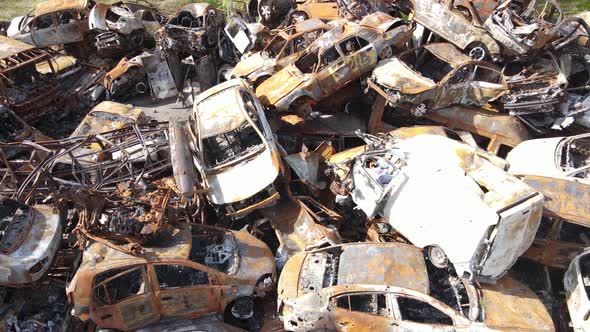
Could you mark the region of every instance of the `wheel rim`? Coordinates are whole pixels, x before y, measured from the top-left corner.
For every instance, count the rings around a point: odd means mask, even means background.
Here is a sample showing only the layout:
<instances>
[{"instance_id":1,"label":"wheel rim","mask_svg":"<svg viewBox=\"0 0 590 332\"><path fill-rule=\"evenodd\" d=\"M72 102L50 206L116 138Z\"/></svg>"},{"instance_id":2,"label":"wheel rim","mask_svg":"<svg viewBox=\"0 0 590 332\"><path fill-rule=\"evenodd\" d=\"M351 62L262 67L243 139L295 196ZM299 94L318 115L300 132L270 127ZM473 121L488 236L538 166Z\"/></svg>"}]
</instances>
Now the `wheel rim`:
<instances>
[{"instance_id":1,"label":"wheel rim","mask_svg":"<svg viewBox=\"0 0 590 332\"><path fill-rule=\"evenodd\" d=\"M442 249L437 246L433 246L429 248L428 255L430 260L435 267L440 268L444 268L448 266L448 259L446 255Z\"/></svg>"},{"instance_id":2,"label":"wheel rim","mask_svg":"<svg viewBox=\"0 0 590 332\"><path fill-rule=\"evenodd\" d=\"M485 50L480 46L476 46L469 51L469 55L473 60L480 61L484 59L485 55Z\"/></svg>"},{"instance_id":3,"label":"wheel rim","mask_svg":"<svg viewBox=\"0 0 590 332\"><path fill-rule=\"evenodd\" d=\"M231 309L231 313L235 318L242 319L248 319L252 317L254 313L254 307L253 303L251 299L243 299L235 302Z\"/></svg>"},{"instance_id":4,"label":"wheel rim","mask_svg":"<svg viewBox=\"0 0 590 332\"><path fill-rule=\"evenodd\" d=\"M420 104L413 108L412 110L412 114L418 117L420 117L424 115L427 111L427 107L425 103L420 103Z\"/></svg>"},{"instance_id":5,"label":"wheel rim","mask_svg":"<svg viewBox=\"0 0 590 332\"><path fill-rule=\"evenodd\" d=\"M271 13L270 6L261 6L260 11L261 9L261 15L264 19L268 21L270 19Z\"/></svg>"}]
</instances>

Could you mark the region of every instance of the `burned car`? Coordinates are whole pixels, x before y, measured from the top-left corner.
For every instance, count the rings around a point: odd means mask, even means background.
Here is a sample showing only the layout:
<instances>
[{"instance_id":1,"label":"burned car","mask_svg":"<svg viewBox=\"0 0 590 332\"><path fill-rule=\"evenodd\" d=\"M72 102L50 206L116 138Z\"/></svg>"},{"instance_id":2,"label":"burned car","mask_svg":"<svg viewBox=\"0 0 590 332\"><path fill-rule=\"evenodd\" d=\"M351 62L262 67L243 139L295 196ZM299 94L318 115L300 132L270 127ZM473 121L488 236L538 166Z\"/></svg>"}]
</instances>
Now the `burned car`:
<instances>
[{"instance_id":1,"label":"burned car","mask_svg":"<svg viewBox=\"0 0 590 332\"><path fill-rule=\"evenodd\" d=\"M156 32L156 41L159 47L166 52L180 52L188 54L202 54L218 45L221 32L225 24L225 18L223 14L208 3L192 3L184 6L168 20L164 26Z\"/></svg>"},{"instance_id":2,"label":"burned car","mask_svg":"<svg viewBox=\"0 0 590 332\"><path fill-rule=\"evenodd\" d=\"M30 45L4 36L0 36L0 103L9 108L26 121L39 116L45 111L43 107L54 101L59 96L60 90L57 74L57 70L54 66L51 55L45 50L38 49ZM38 70L39 66L45 70Z\"/></svg>"},{"instance_id":3,"label":"burned car","mask_svg":"<svg viewBox=\"0 0 590 332\"><path fill-rule=\"evenodd\" d=\"M273 184L280 172L282 166L274 137L263 111L262 107L254 94L242 80L236 79L220 84L200 94L194 103L193 112L192 130L196 139L195 143L197 167L202 182L200 187L207 190L206 198L229 217L240 217L256 209L274 204L280 197Z\"/></svg>"},{"instance_id":4,"label":"burned car","mask_svg":"<svg viewBox=\"0 0 590 332\"><path fill-rule=\"evenodd\" d=\"M311 113L311 106L344 87L349 83L359 78L373 69L379 59L387 58L401 50L411 38L412 28L403 19L395 18L380 12L367 16L357 24L350 22L337 26L325 33L315 41L291 64L281 70L257 87L256 93L262 104L280 111L292 110L304 114Z\"/></svg>"},{"instance_id":5,"label":"burned car","mask_svg":"<svg viewBox=\"0 0 590 332\"><path fill-rule=\"evenodd\" d=\"M150 7L135 3L117 2L111 5L99 3L94 6L89 14L89 29L97 32L95 38L95 46L100 56L110 56L122 53L128 49L135 49L139 47L147 48L151 48L155 46L154 33L168 20L165 15Z\"/></svg>"},{"instance_id":6,"label":"burned car","mask_svg":"<svg viewBox=\"0 0 590 332\"><path fill-rule=\"evenodd\" d=\"M351 158L333 164L336 181L331 188L341 195L349 193L354 203L370 218L381 216L414 245L426 249L433 264L442 267L453 264L459 276L485 282L494 281L500 278L530 246L540 223L543 207L543 195L479 155L472 146L443 137L432 135L420 135L406 139L397 140L387 137L364 136L369 145L365 151ZM415 209L415 201L428 202L429 209ZM462 229L459 234L450 230Z\"/></svg>"},{"instance_id":7,"label":"burned car","mask_svg":"<svg viewBox=\"0 0 590 332\"><path fill-rule=\"evenodd\" d=\"M409 244L395 243L350 243L297 254L287 262L280 277L278 285L278 309L286 330L291 331L329 330L338 331L362 330L387 331L419 331L426 330L455 331L506 331L510 330L527 331L554 331L553 322L541 300L529 289L515 280L505 277L495 284L479 287L457 277L445 270L437 269L424 259L420 249Z\"/></svg>"},{"instance_id":8,"label":"burned car","mask_svg":"<svg viewBox=\"0 0 590 332\"><path fill-rule=\"evenodd\" d=\"M484 26L481 17L473 5L465 5L463 1L447 0L412 0L413 6L413 20L430 30L468 54L473 60L484 60L487 56L496 59L501 58L501 50L500 46L488 33Z\"/></svg>"},{"instance_id":9,"label":"burned car","mask_svg":"<svg viewBox=\"0 0 590 332\"><path fill-rule=\"evenodd\" d=\"M462 53L452 45L447 43L433 43L402 53L395 57L381 61L375 68L371 77L368 81L372 89L387 99L390 105L395 106L402 105L410 108L414 115L420 116L429 111L456 104L471 106L482 106L506 93L508 87L500 70L488 63L474 61Z\"/></svg>"},{"instance_id":10,"label":"burned car","mask_svg":"<svg viewBox=\"0 0 590 332\"><path fill-rule=\"evenodd\" d=\"M520 177L527 183L541 192L546 196L545 209L548 214L557 217L586 226L590 225L590 208L587 203L590 198L590 134L582 134L569 137L558 137L530 140L523 142L514 148L508 155L507 160L510 165L509 171Z\"/></svg>"},{"instance_id":11,"label":"burned car","mask_svg":"<svg viewBox=\"0 0 590 332\"><path fill-rule=\"evenodd\" d=\"M269 248L262 242L245 232L232 231L198 224L191 225L191 230L185 223L168 243L145 248L145 254L139 257L114 249L107 245L95 241L86 248L81 265L67 288L68 299L73 307L73 315L84 321L92 320L98 327L124 330L137 329L158 321L163 317L193 318L221 312L229 319L249 319L253 314L254 309L252 297L262 295L275 278L275 262Z\"/></svg>"},{"instance_id":12,"label":"burned car","mask_svg":"<svg viewBox=\"0 0 590 332\"><path fill-rule=\"evenodd\" d=\"M566 302L574 331L590 331L590 323L589 319L590 305L590 300L588 294L588 287L590 286L589 255L590 251L587 249L572 260L567 271L564 276L564 288L566 292Z\"/></svg>"},{"instance_id":13,"label":"burned car","mask_svg":"<svg viewBox=\"0 0 590 332\"><path fill-rule=\"evenodd\" d=\"M297 1L296 9L290 15L290 22L294 23L303 21L312 18L317 18L326 21L331 21L341 19L342 16L338 8L337 2L332 0L306 0L302 1Z\"/></svg>"},{"instance_id":14,"label":"burned car","mask_svg":"<svg viewBox=\"0 0 590 332\"><path fill-rule=\"evenodd\" d=\"M305 48L309 46L312 42L324 33L333 27L318 19L311 19L296 24L277 33L270 41L262 51L250 55L240 61L233 69L231 75L234 77L243 78L252 83L255 88L277 71L292 63Z\"/></svg>"},{"instance_id":15,"label":"burned car","mask_svg":"<svg viewBox=\"0 0 590 332\"><path fill-rule=\"evenodd\" d=\"M27 15L13 19L7 31L7 36L26 43L39 47L43 47L83 42L88 30L88 15L91 7L95 2L91 0L49 0L39 4L33 12L33 15Z\"/></svg>"},{"instance_id":16,"label":"burned car","mask_svg":"<svg viewBox=\"0 0 590 332\"><path fill-rule=\"evenodd\" d=\"M93 134L97 134L114 130L119 129L131 124L143 124L149 122L149 118L144 113L142 109L130 105L126 105L109 101L103 101L90 111L71 135L72 137L89 135Z\"/></svg>"},{"instance_id":17,"label":"burned car","mask_svg":"<svg viewBox=\"0 0 590 332\"><path fill-rule=\"evenodd\" d=\"M61 245L62 233L62 225L66 216L49 205L39 205L29 206L8 198L0 197L0 286L14 286L18 287L38 281L45 274L52 264L53 258Z\"/></svg>"}]
</instances>

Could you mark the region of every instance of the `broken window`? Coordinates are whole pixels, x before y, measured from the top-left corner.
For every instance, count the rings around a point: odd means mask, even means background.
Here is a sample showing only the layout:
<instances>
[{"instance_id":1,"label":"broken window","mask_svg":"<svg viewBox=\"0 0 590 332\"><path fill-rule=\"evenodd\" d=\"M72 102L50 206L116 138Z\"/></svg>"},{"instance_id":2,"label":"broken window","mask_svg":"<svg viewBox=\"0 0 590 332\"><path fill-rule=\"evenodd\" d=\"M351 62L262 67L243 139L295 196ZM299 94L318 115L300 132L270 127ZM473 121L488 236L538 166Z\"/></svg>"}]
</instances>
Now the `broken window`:
<instances>
[{"instance_id":1,"label":"broken window","mask_svg":"<svg viewBox=\"0 0 590 332\"><path fill-rule=\"evenodd\" d=\"M335 299L337 307L347 310L364 313L385 317L389 317L389 311L386 304L386 295L379 293L372 293L368 294L358 294L342 295L336 298Z\"/></svg>"},{"instance_id":2,"label":"broken window","mask_svg":"<svg viewBox=\"0 0 590 332\"><path fill-rule=\"evenodd\" d=\"M203 152L206 165L211 168L217 167L237 159L254 151L260 150L264 146L263 139L248 121L243 121L237 128L209 137L203 138ZM223 110L223 106L229 103L232 103L226 107L235 107L235 97L233 97L235 90L231 89L224 92L220 93L209 98L200 103L199 107L205 109L208 107L215 107ZM247 93L241 92L240 96L244 104L245 110L248 114L256 126L261 129L260 122L252 97ZM227 94L232 94L232 98Z\"/></svg>"},{"instance_id":3,"label":"broken window","mask_svg":"<svg viewBox=\"0 0 590 332\"><path fill-rule=\"evenodd\" d=\"M153 265L157 276L160 290L203 285L209 285L209 280L208 273L194 268L182 265L167 264L165 265Z\"/></svg>"},{"instance_id":4,"label":"broken window","mask_svg":"<svg viewBox=\"0 0 590 332\"><path fill-rule=\"evenodd\" d=\"M282 36L278 35L274 38L273 38L264 50L264 54L271 58L274 58L279 56L279 54L286 42L286 41Z\"/></svg>"},{"instance_id":5,"label":"broken window","mask_svg":"<svg viewBox=\"0 0 590 332\"><path fill-rule=\"evenodd\" d=\"M61 12L57 14L58 20L58 24L62 24L63 25L71 23L75 23L76 21L71 13L67 11L63 12Z\"/></svg>"},{"instance_id":6,"label":"broken window","mask_svg":"<svg viewBox=\"0 0 590 332\"><path fill-rule=\"evenodd\" d=\"M440 82L445 76L453 70L453 67L448 63L440 59L433 54L425 48L423 48L421 53L417 57L415 62L410 61L413 55L413 51L405 54L410 57L409 62L404 58L404 62L409 63L414 63L414 68L423 76L431 79L436 82Z\"/></svg>"},{"instance_id":7,"label":"broken window","mask_svg":"<svg viewBox=\"0 0 590 332\"><path fill-rule=\"evenodd\" d=\"M561 147L561 163L563 171L570 171L584 167L590 165L590 136L586 135L575 139L569 140ZM580 177L588 177L588 173L590 170L586 170L586 172L583 172Z\"/></svg>"},{"instance_id":8,"label":"broken window","mask_svg":"<svg viewBox=\"0 0 590 332\"><path fill-rule=\"evenodd\" d=\"M318 61L318 55L317 51L315 52L309 53L305 53L295 62L295 66L303 73L312 73L317 65Z\"/></svg>"},{"instance_id":9,"label":"broken window","mask_svg":"<svg viewBox=\"0 0 590 332\"><path fill-rule=\"evenodd\" d=\"M453 325L452 319L438 309L429 304L416 299L401 296L397 296L398 304L402 320L425 324L449 325Z\"/></svg>"},{"instance_id":10,"label":"broken window","mask_svg":"<svg viewBox=\"0 0 590 332\"><path fill-rule=\"evenodd\" d=\"M368 45L369 43L365 39L355 36L340 42L340 48L343 52L345 56L347 56L355 52Z\"/></svg>"},{"instance_id":11,"label":"broken window","mask_svg":"<svg viewBox=\"0 0 590 332\"><path fill-rule=\"evenodd\" d=\"M133 268L129 267L109 270L99 274L95 277L93 289L94 297L94 301L99 305L112 305L131 297L138 295L144 294L149 291L149 286L147 282L145 266L141 265Z\"/></svg>"},{"instance_id":12,"label":"broken window","mask_svg":"<svg viewBox=\"0 0 590 332\"><path fill-rule=\"evenodd\" d=\"M44 15L38 17L34 19L33 30L37 30L46 29L52 26L53 25L53 21L51 13L50 14Z\"/></svg>"},{"instance_id":13,"label":"broken window","mask_svg":"<svg viewBox=\"0 0 590 332\"><path fill-rule=\"evenodd\" d=\"M337 61L340 57L339 53L338 52L335 47L336 46L333 46L323 53L322 52L321 59L321 67L325 67Z\"/></svg>"}]
</instances>

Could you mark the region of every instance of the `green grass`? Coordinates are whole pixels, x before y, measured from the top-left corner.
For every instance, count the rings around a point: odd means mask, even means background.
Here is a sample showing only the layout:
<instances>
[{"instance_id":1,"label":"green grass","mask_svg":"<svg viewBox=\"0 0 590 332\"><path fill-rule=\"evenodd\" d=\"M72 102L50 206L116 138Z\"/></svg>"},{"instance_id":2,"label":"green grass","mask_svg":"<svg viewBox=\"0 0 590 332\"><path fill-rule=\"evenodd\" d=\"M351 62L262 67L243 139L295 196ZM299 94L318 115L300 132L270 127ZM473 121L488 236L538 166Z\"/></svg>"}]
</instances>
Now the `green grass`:
<instances>
[{"instance_id":1,"label":"green grass","mask_svg":"<svg viewBox=\"0 0 590 332\"><path fill-rule=\"evenodd\" d=\"M590 10L590 0L564 0L566 1L561 1L562 7L567 15L572 15L583 11Z\"/></svg>"},{"instance_id":2,"label":"green grass","mask_svg":"<svg viewBox=\"0 0 590 332\"><path fill-rule=\"evenodd\" d=\"M16 16L24 15L34 9L37 4L44 0L0 0L0 20L9 20ZM213 4L219 6L222 0L198 0L194 1L188 0L151 0L151 2L162 10L170 13L175 11L182 5L194 2L208 2ZM561 3L564 10L567 15L572 15L581 11L590 10L590 0L563 0ZM102 0L98 2L108 3L118 1L116 0Z\"/></svg>"},{"instance_id":3,"label":"green grass","mask_svg":"<svg viewBox=\"0 0 590 332\"><path fill-rule=\"evenodd\" d=\"M37 5L46 0L0 0L0 20L5 20L9 21L16 16L25 15L34 9ZM206 2L211 3L216 6L221 6L221 1L213 0L159 0L149 0L147 1L159 8L161 10L170 13L172 13L182 6L186 4L198 2ZM96 2L109 3L117 2L121 0L100 0Z\"/></svg>"}]
</instances>

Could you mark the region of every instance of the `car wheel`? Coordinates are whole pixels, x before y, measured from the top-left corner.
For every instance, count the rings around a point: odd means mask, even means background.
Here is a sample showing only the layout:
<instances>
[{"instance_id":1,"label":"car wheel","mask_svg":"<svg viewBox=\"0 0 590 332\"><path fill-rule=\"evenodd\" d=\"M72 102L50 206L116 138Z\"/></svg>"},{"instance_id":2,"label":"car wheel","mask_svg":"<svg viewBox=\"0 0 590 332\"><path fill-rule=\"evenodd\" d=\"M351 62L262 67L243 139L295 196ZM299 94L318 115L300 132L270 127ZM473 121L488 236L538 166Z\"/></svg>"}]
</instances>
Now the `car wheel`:
<instances>
[{"instance_id":1,"label":"car wheel","mask_svg":"<svg viewBox=\"0 0 590 332\"><path fill-rule=\"evenodd\" d=\"M428 258L433 265L438 268L445 268L448 266L449 262L448 258L446 254L443 249L436 245L433 245L428 247L427 252Z\"/></svg>"},{"instance_id":2,"label":"car wheel","mask_svg":"<svg viewBox=\"0 0 590 332\"><path fill-rule=\"evenodd\" d=\"M475 43L475 44L469 47L468 48L468 56L474 60L477 61L483 61L487 56L487 51L484 45L479 43Z\"/></svg>"},{"instance_id":3,"label":"car wheel","mask_svg":"<svg viewBox=\"0 0 590 332\"><path fill-rule=\"evenodd\" d=\"M379 59L381 60L385 59L390 58L393 56L393 50L391 46L388 46L381 50L381 51L379 55Z\"/></svg>"},{"instance_id":4,"label":"car wheel","mask_svg":"<svg viewBox=\"0 0 590 332\"><path fill-rule=\"evenodd\" d=\"M307 14L305 12L299 11L295 11L291 16L291 24L295 24L306 20L309 18Z\"/></svg>"},{"instance_id":5,"label":"car wheel","mask_svg":"<svg viewBox=\"0 0 590 332\"><path fill-rule=\"evenodd\" d=\"M250 318L254 315L254 304L253 300L249 297L240 298L233 302L230 308L230 312L233 318L239 320L246 320Z\"/></svg>"}]
</instances>

